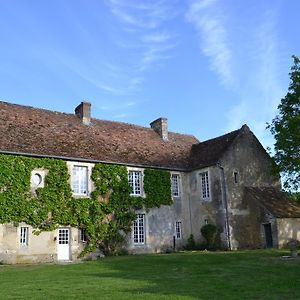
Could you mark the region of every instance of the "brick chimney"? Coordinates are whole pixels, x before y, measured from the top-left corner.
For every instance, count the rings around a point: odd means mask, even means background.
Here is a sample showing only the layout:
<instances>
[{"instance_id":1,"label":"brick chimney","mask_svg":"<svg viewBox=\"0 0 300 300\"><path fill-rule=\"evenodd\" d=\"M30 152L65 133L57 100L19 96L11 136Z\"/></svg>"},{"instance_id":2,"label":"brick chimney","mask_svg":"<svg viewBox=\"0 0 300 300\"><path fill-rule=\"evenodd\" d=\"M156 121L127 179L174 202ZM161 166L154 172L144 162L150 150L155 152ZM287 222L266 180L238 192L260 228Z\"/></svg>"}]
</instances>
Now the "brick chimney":
<instances>
[{"instance_id":1,"label":"brick chimney","mask_svg":"<svg viewBox=\"0 0 300 300\"><path fill-rule=\"evenodd\" d=\"M84 125L90 125L91 121L91 103L87 102L81 102L75 109L75 113L81 120Z\"/></svg>"},{"instance_id":2,"label":"brick chimney","mask_svg":"<svg viewBox=\"0 0 300 300\"><path fill-rule=\"evenodd\" d=\"M168 122L167 118L165 118L161 117L150 123L151 128L157 133L158 133L163 140L164 141L168 141Z\"/></svg>"}]
</instances>

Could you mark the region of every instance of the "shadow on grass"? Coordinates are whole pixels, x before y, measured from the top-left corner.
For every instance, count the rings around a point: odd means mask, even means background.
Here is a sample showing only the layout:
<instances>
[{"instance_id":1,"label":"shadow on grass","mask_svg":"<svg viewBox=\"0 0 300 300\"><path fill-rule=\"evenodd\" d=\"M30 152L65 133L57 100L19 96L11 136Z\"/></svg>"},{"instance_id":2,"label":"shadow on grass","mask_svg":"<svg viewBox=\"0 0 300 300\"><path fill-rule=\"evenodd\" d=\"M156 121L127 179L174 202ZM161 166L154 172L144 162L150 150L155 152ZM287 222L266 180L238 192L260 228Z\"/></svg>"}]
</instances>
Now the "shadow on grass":
<instances>
[{"instance_id":1,"label":"shadow on grass","mask_svg":"<svg viewBox=\"0 0 300 300\"><path fill-rule=\"evenodd\" d=\"M78 264L58 265L4 266L0 268L0 299L102 299L131 299L221 299L275 299L299 299L300 291L300 260L288 261L283 261L278 258L283 254L277 251L242 251L244 252L210 253L185 253L158 255L140 255L106 258L99 261L86 262Z\"/></svg>"},{"instance_id":2,"label":"shadow on grass","mask_svg":"<svg viewBox=\"0 0 300 300\"><path fill-rule=\"evenodd\" d=\"M98 274L89 274L93 277L98 276L102 279L111 279L126 282L126 287L121 288L120 292L129 293L137 295L153 295L155 299L163 298L168 299L180 298L185 299L299 299L300 292L299 271L300 263L286 263L279 259L280 253L273 251L248 251L244 252L210 253L183 253L175 254L132 256L112 258L107 258L99 262L113 272L102 272Z\"/></svg>"}]
</instances>

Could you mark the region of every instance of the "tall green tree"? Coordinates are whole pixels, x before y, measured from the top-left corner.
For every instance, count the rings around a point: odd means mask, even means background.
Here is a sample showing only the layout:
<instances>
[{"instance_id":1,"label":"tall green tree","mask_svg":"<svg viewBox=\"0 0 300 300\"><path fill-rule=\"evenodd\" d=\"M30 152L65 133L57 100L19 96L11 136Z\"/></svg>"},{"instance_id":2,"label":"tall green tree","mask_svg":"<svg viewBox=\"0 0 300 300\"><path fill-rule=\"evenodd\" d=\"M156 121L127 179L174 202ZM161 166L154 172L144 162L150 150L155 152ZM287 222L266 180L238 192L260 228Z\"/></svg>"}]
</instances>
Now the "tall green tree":
<instances>
[{"instance_id":1,"label":"tall green tree","mask_svg":"<svg viewBox=\"0 0 300 300\"><path fill-rule=\"evenodd\" d=\"M274 152L275 150L274 158L279 170L283 175L284 187L289 190L298 190L300 187L300 59L296 56L292 56L294 63L289 74L290 76L290 83L286 97L282 98L278 108L279 111L277 115L268 126L275 139Z\"/></svg>"}]
</instances>

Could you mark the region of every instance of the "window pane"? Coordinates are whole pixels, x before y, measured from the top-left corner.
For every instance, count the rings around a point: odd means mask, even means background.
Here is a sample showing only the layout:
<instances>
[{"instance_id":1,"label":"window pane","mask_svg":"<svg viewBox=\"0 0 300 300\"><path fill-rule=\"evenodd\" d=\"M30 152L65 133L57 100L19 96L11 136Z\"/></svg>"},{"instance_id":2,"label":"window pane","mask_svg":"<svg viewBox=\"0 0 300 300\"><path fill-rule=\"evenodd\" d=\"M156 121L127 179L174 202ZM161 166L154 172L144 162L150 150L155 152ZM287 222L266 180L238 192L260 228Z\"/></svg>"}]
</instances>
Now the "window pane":
<instances>
[{"instance_id":1,"label":"window pane","mask_svg":"<svg viewBox=\"0 0 300 300\"><path fill-rule=\"evenodd\" d=\"M181 221L177 221L175 224L176 239L181 239L181 225L182 227Z\"/></svg>"},{"instance_id":2,"label":"window pane","mask_svg":"<svg viewBox=\"0 0 300 300\"><path fill-rule=\"evenodd\" d=\"M204 172L200 174L201 178L202 195L202 198L208 198L210 197L209 184L208 176L208 172Z\"/></svg>"},{"instance_id":3,"label":"window pane","mask_svg":"<svg viewBox=\"0 0 300 300\"><path fill-rule=\"evenodd\" d=\"M141 180L142 176L140 171L129 171L128 178L129 184L131 188L131 194L134 195L141 195Z\"/></svg>"},{"instance_id":4,"label":"window pane","mask_svg":"<svg viewBox=\"0 0 300 300\"><path fill-rule=\"evenodd\" d=\"M180 178L178 174L172 174L171 180L172 186L172 196L177 197L179 196L179 178Z\"/></svg>"},{"instance_id":5,"label":"window pane","mask_svg":"<svg viewBox=\"0 0 300 300\"><path fill-rule=\"evenodd\" d=\"M134 221L133 232L133 239L135 244L144 244L145 242L145 228L144 224L145 216L144 214L138 214L136 220Z\"/></svg>"},{"instance_id":6,"label":"window pane","mask_svg":"<svg viewBox=\"0 0 300 300\"><path fill-rule=\"evenodd\" d=\"M72 189L74 194L87 195L88 191L88 168L84 166L75 166L73 167L72 176Z\"/></svg>"},{"instance_id":7,"label":"window pane","mask_svg":"<svg viewBox=\"0 0 300 300\"><path fill-rule=\"evenodd\" d=\"M20 234L20 244L23 245L28 245L28 229L30 228L26 227L21 227Z\"/></svg>"}]
</instances>

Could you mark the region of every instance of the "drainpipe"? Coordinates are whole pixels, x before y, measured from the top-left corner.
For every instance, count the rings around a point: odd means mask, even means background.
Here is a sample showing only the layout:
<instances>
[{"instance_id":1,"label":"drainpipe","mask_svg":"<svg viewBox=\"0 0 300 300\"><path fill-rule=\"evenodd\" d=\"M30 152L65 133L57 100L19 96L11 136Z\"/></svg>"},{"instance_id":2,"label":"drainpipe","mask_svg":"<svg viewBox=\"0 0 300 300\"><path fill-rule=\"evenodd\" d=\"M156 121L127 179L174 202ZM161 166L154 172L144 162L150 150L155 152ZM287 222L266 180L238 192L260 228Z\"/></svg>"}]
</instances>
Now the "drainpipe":
<instances>
[{"instance_id":1,"label":"drainpipe","mask_svg":"<svg viewBox=\"0 0 300 300\"><path fill-rule=\"evenodd\" d=\"M190 226L190 234L193 234L192 229L193 231L192 224L192 218L191 207L190 192L188 196L189 196L189 203L188 201L189 207L189 212Z\"/></svg>"},{"instance_id":2,"label":"drainpipe","mask_svg":"<svg viewBox=\"0 0 300 300\"><path fill-rule=\"evenodd\" d=\"M222 193L223 197L223 202L225 209L225 216L226 230L228 249L231 250L231 238L229 224L228 207L226 183L225 173L224 168L219 161L216 165L221 171L222 179L222 189L223 189Z\"/></svg>"}]
</instances>

